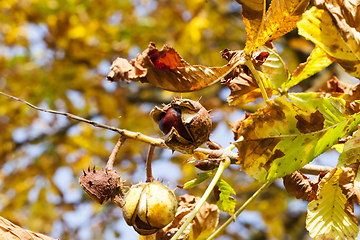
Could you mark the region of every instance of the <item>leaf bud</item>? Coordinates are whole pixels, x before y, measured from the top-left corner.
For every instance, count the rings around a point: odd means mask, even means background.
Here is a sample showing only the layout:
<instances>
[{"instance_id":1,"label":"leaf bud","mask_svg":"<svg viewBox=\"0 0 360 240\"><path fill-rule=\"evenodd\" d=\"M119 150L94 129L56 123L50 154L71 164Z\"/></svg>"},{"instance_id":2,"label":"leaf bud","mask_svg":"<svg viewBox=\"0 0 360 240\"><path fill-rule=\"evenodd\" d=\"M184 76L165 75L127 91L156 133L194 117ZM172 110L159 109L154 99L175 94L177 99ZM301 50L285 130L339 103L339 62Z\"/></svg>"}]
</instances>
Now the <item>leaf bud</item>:
<instances>
[{"instance_id":1,"label":"leaf bud","mask_svg":"<svg viewBox=\"0 0 360 240\"><path fill-rule=\"evenodd\" d=\"M157 107L153 108L150 114L151 118L158 124L160 129L164 134L165 144L170 148L177 151L187 153L191 152L196 148L208 141L211 132L212 126L211 118L208 111L197 101L186 99L174 99L170 104L166 105L161 108Z\"/></svg>"},{"instance_id":2,"label":"leaf bud","mask_svg":"<svg viewBox=\"0 0 360 240\"><path fill-rule=\"evenodd\" d=\"M174 218L177 210L178 204L175 194L169 188L164 186L160 182L139 183L132 186L126 195L125 200L125 204L123 208L123 215L127 224L131 226L141 235L149 235L154 233L170 223Z\"/></svg>"}]
</instances>

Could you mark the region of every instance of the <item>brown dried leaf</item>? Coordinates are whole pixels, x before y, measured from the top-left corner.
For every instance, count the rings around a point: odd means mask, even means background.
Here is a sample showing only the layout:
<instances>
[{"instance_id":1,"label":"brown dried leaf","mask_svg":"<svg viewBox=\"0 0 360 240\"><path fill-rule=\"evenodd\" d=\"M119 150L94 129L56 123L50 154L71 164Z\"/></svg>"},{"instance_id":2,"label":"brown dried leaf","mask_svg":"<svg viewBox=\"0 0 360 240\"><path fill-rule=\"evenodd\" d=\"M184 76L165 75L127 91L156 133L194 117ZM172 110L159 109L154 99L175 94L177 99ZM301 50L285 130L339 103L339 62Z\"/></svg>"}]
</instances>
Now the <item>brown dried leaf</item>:
<instances>
[{"instance_id":1,"label":"brown dried leaf","mask_svg":"<svg viewBox=\"0 0 360 240\"><path fill-rule=\"evenodd\" d=\"M231 91L231 94L227 98L228 103L231 105L245 104L254 101L258 98L262 97L261 92L255 79L249 69L244 65L240 65L234 69L234 70L224 77L225 78L221 81L224 85L225 83ZM227 51L224 50L222 57L229 60L229 64L233 64L243 57L243 51L231 51L226 49ZM254 55L252 61L256 68L261 66L265 61L269 54L265 52L260 52ZM273 93L273 90L267 88L272 84L265 76L262 72L258 72L263 81L265 85L268 97L271 97Z\"/></svg>"},{"instance_id":2,"label":"brown dried leaf","mask_svg":"<svg viewBox=\"0 0 360 240\"><path fill-rule=\"evenodd\" d=\"M207 67L199 65L190 65L171 47L165 45L159 50L156 48L154 43L150 43L148 47L143 53L139 54L129 62L123 58L117 58L112 64L110 68L112 71L108 74L107 79L112 82L121 80L124 81L139 81L143 83L149 83L156 87L174 92L189 92L198 90L214 84L231 71L238 63L233 62L223 66L224 67Z\"/></svg>"},{"instance_id":3,"label":"brown dried leaf","mask_svg":"<svg viewBox=\"0 0 360 240\"><path fill-rule=\"evenodd\" d=\"M218 223L219 217L219 210L216 204L208 204L206 201L189 225L184 231L179 239L188 239L193 240L198 239L202 239L206 238L211 235ZM167 240L171 238L178 230L181 226L186 220L191 211L196 207L197 203L200 199L200 197L196 197L186 194L182 196L180 196L179 202L179 206L175 218L172 223L171 223L164 228L160 230L156 233L156 240Z\"/></svg>"},{"instance_id":4,"label":"brown dried leaf","mask_svg":"<svg viewBox=\"0 0 360 240\"><path fill-rule=\"evenodd\" d=\"M340 175L339 180L339 184L344 194L347 198L349 203L356 202L358 205L360 202L360 197L359 192L360 194L359 184L356 180L356 176L359 168L359 162L357 162L350 165L346 165L342 168L343 170Z\"/></svg>"},{"instance_id":5,"label":"brown dried leaf","mask_svg":"<svg viewBox=\"0 0 360 240\"><path fill-rule=\"evenodd\" d=\"M294 196L298 199L302 199L304 201L311 201L317 199L317 184L313 183L308 180L309 178L304 175L298 171L295 171L295 172L284 177L283 176L283 181L286 191L290 194Z\"/></svg>"},{"instance_id":6,"label":"brown dried leaf","mask_svg":"<svg viewBox=\"0 0 360 240\"><path fill-rule=\"evenodd\" d=\"M360 99L360 84L349 84L338 80L336 76L333 76L333 78L327 82L328 93L329 92L333 94L334 93L343 93L343 95L339 97L341 97L347 100L355 100Z\"/></svg>"},{"instance_id":7,"label":"brown dried leaf","mask_svg":"<svg viewBox=\"0 0 360 240\"><path fill-rule=\"evenodd\" d=\"M33 232L29 230L24 229L16 225L4 218L0 216L0 239L5 240L55 240L55 239L42 234Z\"/></svg>"}]
</instances>

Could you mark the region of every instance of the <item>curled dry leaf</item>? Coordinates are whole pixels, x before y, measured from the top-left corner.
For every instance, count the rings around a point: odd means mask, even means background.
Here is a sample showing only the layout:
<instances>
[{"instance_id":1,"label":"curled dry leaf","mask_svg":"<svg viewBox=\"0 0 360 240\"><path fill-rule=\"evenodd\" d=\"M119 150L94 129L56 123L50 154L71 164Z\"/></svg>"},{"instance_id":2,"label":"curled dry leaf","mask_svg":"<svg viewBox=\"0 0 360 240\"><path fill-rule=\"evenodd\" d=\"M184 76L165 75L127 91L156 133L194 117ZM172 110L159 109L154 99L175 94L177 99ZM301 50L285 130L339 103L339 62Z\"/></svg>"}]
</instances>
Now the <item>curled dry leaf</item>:
<instances>
[{"instance_id":1,"label":"curled dry leaf","mask_svg":"<svg viewBox=\"0 0 360 240\"><path fill-rule=\"evenodd\" d=\"M318 184L321 179L326 173L322 173L317 176L313 181L308 181L309 178L304 175L298 171L295 171L295 172L284 177L283 176L283 181L286 191L290 194L294 196L298 199L302 199L304 201L309 201L315 200L318 198L317 193L318 188Z\"/></svg>"},{"instance_id":2,"label":"curled dry leaf","mask_svg":"<svg viewBox=\"0 0 360 240\"><path fill-rule=\"evenodd\" d=\"M112 71L108 74L107 79L112 82L121 80L129 82L130 81L139 81L143 83L149 83L156 87L174 92L189 92L198 90L206 87L218 81L235 67L234 65L228 64L222 67L207 67L199 65L191 65L184 60L173 48L165 45L159 50L156 48L154 43L150 43L147 49L142 53L137 55L136 58L131 60L130 62L123 58L117 58L112 64L110 68Z\"/></svg>"},{"instance_id":3,"label":"curled dry leaf","mask_svg":"<svg viewBox=\"0 0 360 240\"><path fill-rule=\"evenodd\" d=\"M335 75L332 79L327 82L328 93L329 92L333 94L336 93L341 93L342 95L338 96L348 100L355 100L360 99L360 84L349 84L338 80L336 76Z\"/></svg>"},{"instance_id":4,"label":"curled dry leaf","mask_svg":"<svg viewBox=\"0 0 360 240\"><path fill-rule=\"evenodd\" d=\"M0 239L8 240L55 240L55 239L42 234L36 233L29 230L24 229L16 225L4 218L0 216Z\"/></svg>"},{"instance_id":5,"label":"curled dry leaf","mask_svg":"<svg viewBox=\"0 0 360 240\"><path fill-rule=\"evenodd\" d=\"M198 212L195 217L189 225L184 231L182 235L177 239L189 239L193 240L198 239L204 239L211 235L211 234L215 229L218 223L219 219L219 210L217 205L205 202ZM167 240L171 238L178 230L181 226L186 220L188 216L196 206L198 201L200 200L200 197L196 197L186 194L180 197L179 202L179 206L174 220L168 225L156 233L156 240Z\"/></svg>"},{"instance_id":6,"label":"curled dry leaf","mask_svg":"<svg viewBox=\"0 0 360 240\"><path fill-rule=\"evenodd\" d=\"M224 77L225 78L221 81L224 85L225 83L231 91L231 94L227 98L228 103L231 105L245 104L254 101L258 98L263 97L257 83L247 66L243 65L240 65L234 69L234 70ZM243 51L233 51L226 49L222 52L222 57L229 61L229 65L240 60L239 59L243 58ZM255 53L252 61L256 68L261 66L265 62L267 57L269 56L269 52L258 52L256 56ZM264 75L259 72L266 87L272 84L267 81ZM268 97L272 97L273 91L269 89L266 89Z\"/></svg>"},{"instance_id":7,"label":"curled dry leaf","mask_svg":"<svg viewBox=\"0 0 360 240\"><path fill-rule=\"evenodd\" d=\"M347 198L350 203L354 202L358 204L360 204L360 188L359 183L360 182L356 181L356 176L358 172L359 168L359 162L357 162L350 165L346 165L342 168L343 170L340 175L339 180L339 184L343 192Z\"/></svg>"}]
</instances>

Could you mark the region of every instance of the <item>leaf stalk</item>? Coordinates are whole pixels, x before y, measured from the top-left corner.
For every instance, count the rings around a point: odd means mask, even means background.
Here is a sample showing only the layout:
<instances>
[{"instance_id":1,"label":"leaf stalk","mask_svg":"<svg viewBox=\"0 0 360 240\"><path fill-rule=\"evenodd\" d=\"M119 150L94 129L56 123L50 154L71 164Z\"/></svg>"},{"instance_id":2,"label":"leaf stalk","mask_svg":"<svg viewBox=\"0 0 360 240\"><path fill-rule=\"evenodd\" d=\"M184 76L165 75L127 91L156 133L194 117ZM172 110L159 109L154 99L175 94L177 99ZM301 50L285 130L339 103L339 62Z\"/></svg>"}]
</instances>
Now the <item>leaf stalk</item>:
<instances>
[{"instance_id":1,"label":"leaf stalk","mask_svg":"<svg viewBox=\"0 0 360 240\"><path fill-rule=\"evenodd\" d=\"M248 199L235 213L235 218L239 216L246 208L249 204L253 202L261 193L275 181L275 179L271 180L269 180ZM231 216L227 221L207 238L207 240L209 240L213 239L219 234L232 222L233 222L233 218Z\"/></svg>"},{"instance_id":2,"label":"leaf stalk","mask_svg":"<svg viewBox=\"0 0 360 240\"><path fill-rule=\"evenodd\" d=\"M245 65L249 68L253 75L256 80L261 92L262 96L266 103L267 103L268 99L269 100L264 86L263 82L255 68L252 63L251 60L247 60L245 63Z\"/></svg>"},{"instance_id":3,"label":"leaf stalk","mask_svg":"<svg viewBox=\"0 0 360 240\"><path fill-rule=\"evenodd\" d=\"M204 203L212 191L224 171L230 164L231 163L230 158L226 157L220 164L220 165L214 177L205 192L193 211L190 214L185 222L171 239L172 240L176 240L190 223L193 219Z\"/></svg>"}]
</instances>

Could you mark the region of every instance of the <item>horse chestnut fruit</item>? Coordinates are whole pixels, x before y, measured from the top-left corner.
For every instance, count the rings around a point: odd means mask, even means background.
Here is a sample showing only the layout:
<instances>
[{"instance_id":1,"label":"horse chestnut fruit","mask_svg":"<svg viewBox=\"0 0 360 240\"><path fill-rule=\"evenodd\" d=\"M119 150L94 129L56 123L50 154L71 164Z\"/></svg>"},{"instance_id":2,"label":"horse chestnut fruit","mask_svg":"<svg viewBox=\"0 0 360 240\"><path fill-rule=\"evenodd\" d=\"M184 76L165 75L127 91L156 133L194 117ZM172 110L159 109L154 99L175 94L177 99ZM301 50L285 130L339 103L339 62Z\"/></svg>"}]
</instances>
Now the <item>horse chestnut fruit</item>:
<instances>
[{"instance_id":1,"label":"horse chestnut fruit","mask_svg":"<svg viewBox=\"0 0 360 240\"><path fill-rule=\"evenodd\" d=\"M125 204L123 207L123 215L125 220L128 225L133 226L136 231L141 235L150 235L169 224L174 218L178 207L178 203L174 191L171 191L168 187L164 186L159 182L155 182L139 183L132 186L125 197Z\"/></svg>"},{"instance_id":2,"label":"horse chestnut fruit","mask_svg":"<svg viewBox=\"0 0 360 240\"><path fill-rule=\"evenodd\" d=\"M80 185L89 196L96 202L102 205L111 200L119 206L122 207L125 203L124 199L123 186L124 181L122 181L119 175L115 171L101 170L95 170L95 167L91 170L89 166L88 171L83 171L83 175L80 176L79 181Z\"/></svg>"},{"instance_id":3,"label":"horse chestnut fruit","mask_svg":"<svg viewBox=\"0 0 360 240\"><path fill-rule=\"evenodd\" d=\"M191 138L184 126L182 122L181 115L181 111L180 109L172 107L168 109L166 113L162 113L161 118L158 124L160 129L165 135L169 133L172 127L174 127L178 132L181 136L190 141L191 141Z\"/></svg>"},{"instance_id":4,"label":"horse chestnut fruit","mask_svg":"<svg viewBox=\"0 0 360 240\"><path fill-rule=\"evenodd\" d=\"M208 141L212 127L211 117L208 112L199 102L187 99L175 99L169 104L164 106L163 108L155 107L150 113L151 118L159 125L160 130L164 133L165 137L164 136L165 143L168 147L179 152L190 153L196 148Z\"/></svg>"}]
</instances>

